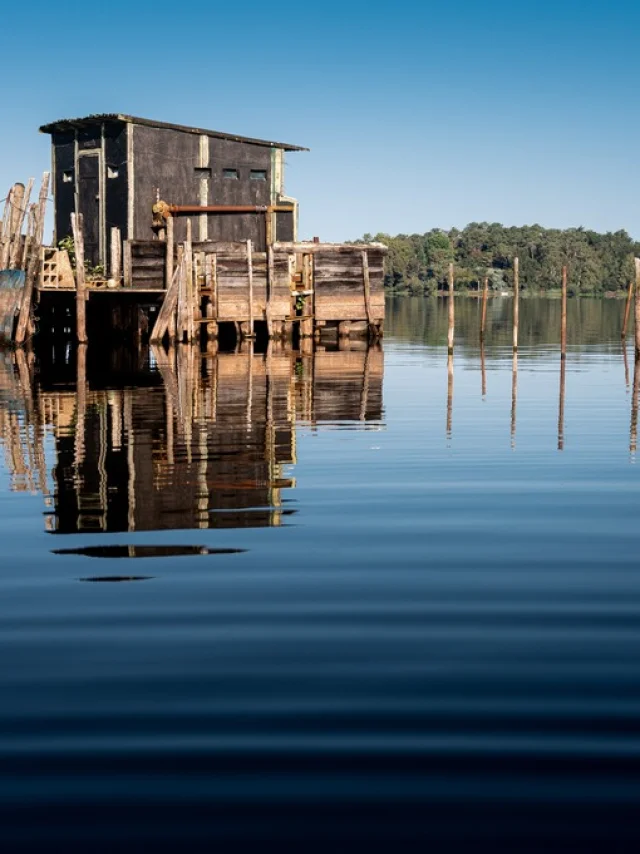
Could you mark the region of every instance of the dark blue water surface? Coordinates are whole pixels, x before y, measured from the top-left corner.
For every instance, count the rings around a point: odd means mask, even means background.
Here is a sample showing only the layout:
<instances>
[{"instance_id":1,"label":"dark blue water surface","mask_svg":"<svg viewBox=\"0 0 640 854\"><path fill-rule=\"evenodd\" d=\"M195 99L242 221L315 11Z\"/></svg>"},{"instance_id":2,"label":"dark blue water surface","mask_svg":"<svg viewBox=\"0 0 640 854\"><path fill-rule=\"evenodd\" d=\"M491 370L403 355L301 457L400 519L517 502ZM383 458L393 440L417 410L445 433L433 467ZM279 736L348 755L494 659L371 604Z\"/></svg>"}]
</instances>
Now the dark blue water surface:
<instances>
[{"instance_id":1,"label":"dark blue water surface","mask_svg":"<svg viewBox=\"0 0 640 854\"><path fill-rule=\"evenodd\" d=\"M570 302L570 348L563 372L557 342L558 303L525 301L517 365L510 350L509 300L493 301L484 348L477 341L478 304L461 300L455 358L448 365L443 304L406 298L389 302L385 346L294 352L195 354L152 351L114 355L107 368L95 354L69 351L0 355L0 836L4 850L174 851L295 848L298 852L434 844L430 850L632 850L640 840L640 469L635 450L638 388L630 345L626 363L619 332L622 305L612 301Z\"/></svg>"}]
</instances>

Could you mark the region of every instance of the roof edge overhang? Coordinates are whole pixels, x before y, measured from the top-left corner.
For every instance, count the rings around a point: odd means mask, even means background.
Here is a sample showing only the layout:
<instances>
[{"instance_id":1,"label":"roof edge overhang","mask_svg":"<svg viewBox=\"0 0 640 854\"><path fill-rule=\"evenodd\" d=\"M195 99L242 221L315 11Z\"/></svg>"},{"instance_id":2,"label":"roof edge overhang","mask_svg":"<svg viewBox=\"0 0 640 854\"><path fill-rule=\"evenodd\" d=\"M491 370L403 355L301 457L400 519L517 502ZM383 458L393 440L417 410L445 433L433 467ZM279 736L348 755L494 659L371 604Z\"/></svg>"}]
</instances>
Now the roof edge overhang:
<instances>
[{"instance_id":1,"label":"roof edge overhang","mask_svg":"<svg viewBox=\"0 0 640 854\"><path fill-rule=\"evenodd\" d=\"M99 123L109 122L139 125L157 128L174 130L182 132L239 142L288 151L307 151L311 149L286 143L253 138L206 129L158 121L122 114L96 114L88 116L70 119L62 119L45 124L39 128L40 132L45 134L62 133L80 129L85 129Z\"/></svg>"}]
</instances>

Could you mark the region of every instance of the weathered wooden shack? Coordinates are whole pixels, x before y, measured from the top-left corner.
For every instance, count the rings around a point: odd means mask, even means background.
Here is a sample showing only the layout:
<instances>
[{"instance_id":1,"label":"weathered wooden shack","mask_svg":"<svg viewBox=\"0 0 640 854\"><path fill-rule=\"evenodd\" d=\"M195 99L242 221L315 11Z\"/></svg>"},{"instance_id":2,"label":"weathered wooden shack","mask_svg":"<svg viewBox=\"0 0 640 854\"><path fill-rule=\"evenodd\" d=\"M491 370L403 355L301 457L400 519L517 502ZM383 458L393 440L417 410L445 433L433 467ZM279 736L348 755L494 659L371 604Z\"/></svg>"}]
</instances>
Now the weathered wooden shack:
<instances>
[{"instance_id":1,"label":"weathered wooden shack","mask_svg":"<svg viewBox=\"0 0 640 854\"><path fill-rule=\"evenodd\" d=\"M20 344L35 331L58 338L75 326L77 341L86 343L112 330L135 341L199 342L215 348L225 326L238 339L262 337L289 340L366 335L374 339L382 336L384 316L384 246L380 244L333 244L298 240L298 201L284 193L285 153L306 150L299 146L115 114L51 122L40 129L52 137L54 213L54 247L42 247L41 233L44 213L37 219L36 239L22 238L19 225L11 226L19 205L6 206L0 255L19 256L23 246L37 247L31 267L25 263L24 294L8 294L0 330L15 329L11 339Z\"/></svg>"},{"instance_id":2,"label":"weathered wooden shack","mask_svg":"<svg viewBox=\"0 0 640 854\"><path fill-rule=\"evenodd\" d=\"M71 234L71 213L83 214L85 260L93 266L101 265L108 270L111 253L111 227L117 227L123 240L147 241L158 237L153 228L152 207L160 198L175 206L217 207L221 209L198 213L194 238L203 241L251 241L257 251L266 251L266 222L262 210L270 206L290 209L273 212L273 240L292 241L297 240L297 201L285 195L284 186L285 152L309 150L292 144L257 139L119 114L107 114L51 122L41 127L40 131L51 135L53 184L55 203L54 243ZM173 235L177 243L186 240L186 218L178 217Z\"/></svg>"}]
</instances>

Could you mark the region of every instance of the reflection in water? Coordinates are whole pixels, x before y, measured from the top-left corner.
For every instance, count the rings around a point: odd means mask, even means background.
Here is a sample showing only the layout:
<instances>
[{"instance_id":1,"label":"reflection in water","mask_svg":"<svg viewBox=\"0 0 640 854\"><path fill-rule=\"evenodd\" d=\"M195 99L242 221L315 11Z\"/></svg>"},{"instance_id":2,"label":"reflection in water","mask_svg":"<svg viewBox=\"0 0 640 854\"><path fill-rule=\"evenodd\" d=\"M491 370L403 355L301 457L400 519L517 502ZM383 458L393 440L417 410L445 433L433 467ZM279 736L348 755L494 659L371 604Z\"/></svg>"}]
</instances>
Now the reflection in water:
<instances>
[{"instance_id":1,"label":"reflection in water","mask_svg":"<svg viewBox=\"0 0 640 854\"><path fill-rule=\"evenodd\" d=\"M511 405L511 427L510 431L511 439L511 448L515 449L517 418L517 402L518 380L518 355L516 350L514 350L512 364L512 382Z\"/></svg>"},{"instance_id":2,"label":"reflection in water","mask_svg":"<svg viewBox=\"0 0 640 854\"><path fill-rule=\"evenodd\" d=\"M630 442L630 452L635 455L637 448L638 414L638 408L640 392L640 361L636 359L635 363L631 413Z\"/></svg>"},{"instance_id":3,"label":"reflection in water","mask_svg":"<svg viewBox=\"0 0 640 854\"><path fill-rule=\"evenodd\" d=\"M234 353L201 354L197 348L181 345L170 351L154 347L133 366L130 354L123 353L121 364L114 360L108 375L90 366L91 354L84 345L77 348L76 377L59 377L55 371L36 384L33 354L4 354L0 366L0 431L13 488L48 493L44 434L51 434L55 455L51 463L54 486L46 528L53 533L139 531L165 529L254 528L282 525L296 510L284 507L283 491L296 485L285 468L296 461L296 422L378 422L382 416L382 349L355 345L350 349L304 355L270 347L266 355L255 354L252 343ZM116 546L112 548L83 549L81 553L94 556L151 557L148 547ZM199 547L188 547L179 554L202 553ZM153 546L154 554L169 554Z\"/></svg>"},{"instance_id":4,"label":"reflection in water","mask_svg":"<svg viewBox=\"0 0 640 854\"><path fill-rule=\"evenodd\" d=\"M243 553L247 549L231 548L210 548L198 545L190 546L169 545L163 546L119 545L99 546L71 549L63 549L51 550L54 555L73 555L107 559L114 558L121 559L186 556L219 555L226 555Z\"/></svg>"},{"instance_id":5,"label":"reflection in water","mask_svg":"<svg viewBox=\"0 0 640 854\"><path fill-rule=\"evenodd\" d=\"M454 368L453 353L449 351L447 366L448 373L447 396L447 407L446 430L446 435L447 441L451 441L452 435L453 396L454 390Z\"/></svg>"},{"instance_id":6,"label":"reflection in water","mask_svg":"<svg viewBox=\"0 0 640 854\"><path fill-rule=\"evenodd\" d=\"M565 409L565 395L566 373L566 358L561 358L560 377L559 407L558 418L558 450L564 450L564 431Z\"/></svg>"}]
</instances>

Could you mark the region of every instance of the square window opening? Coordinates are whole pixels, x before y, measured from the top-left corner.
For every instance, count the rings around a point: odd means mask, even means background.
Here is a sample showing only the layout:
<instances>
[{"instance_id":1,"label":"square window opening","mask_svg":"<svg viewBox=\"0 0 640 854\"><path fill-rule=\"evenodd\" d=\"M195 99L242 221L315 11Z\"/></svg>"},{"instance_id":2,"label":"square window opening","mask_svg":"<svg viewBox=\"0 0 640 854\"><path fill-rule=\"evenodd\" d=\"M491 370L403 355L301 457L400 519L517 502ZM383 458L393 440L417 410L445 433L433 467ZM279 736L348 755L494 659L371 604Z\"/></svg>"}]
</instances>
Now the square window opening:
<instances>
[{"instance_id":1,"label":"square window opening","mask_svg":"<svg viewBox=\"0 0 640 854\"><path fill-rule=\"evenodd\" d=\"M225 179L238 180L239 176L238 170L234 168L224 168L223 171L223 176Z\"/></svg>"},{"instance_id":2,"label":"square window opening","mask_svg":"<svg viewBox=\"0 0 640 854\"><path fill-rule=\"evenodd\" d=\"M195 167L195 172L198 177L212 178L212 171L210 167Z\"/></svg>"},{"instance_id":3,"label":"square window opening","mask_svg":"<svg viewBox=\"0 0 640 854\"><path fill-rule=\"evenodd\" d=\"M250 180L255 181L267 181L267 171L259 169L252 169L250 172Z\"/></svg>"}]
</instances>

